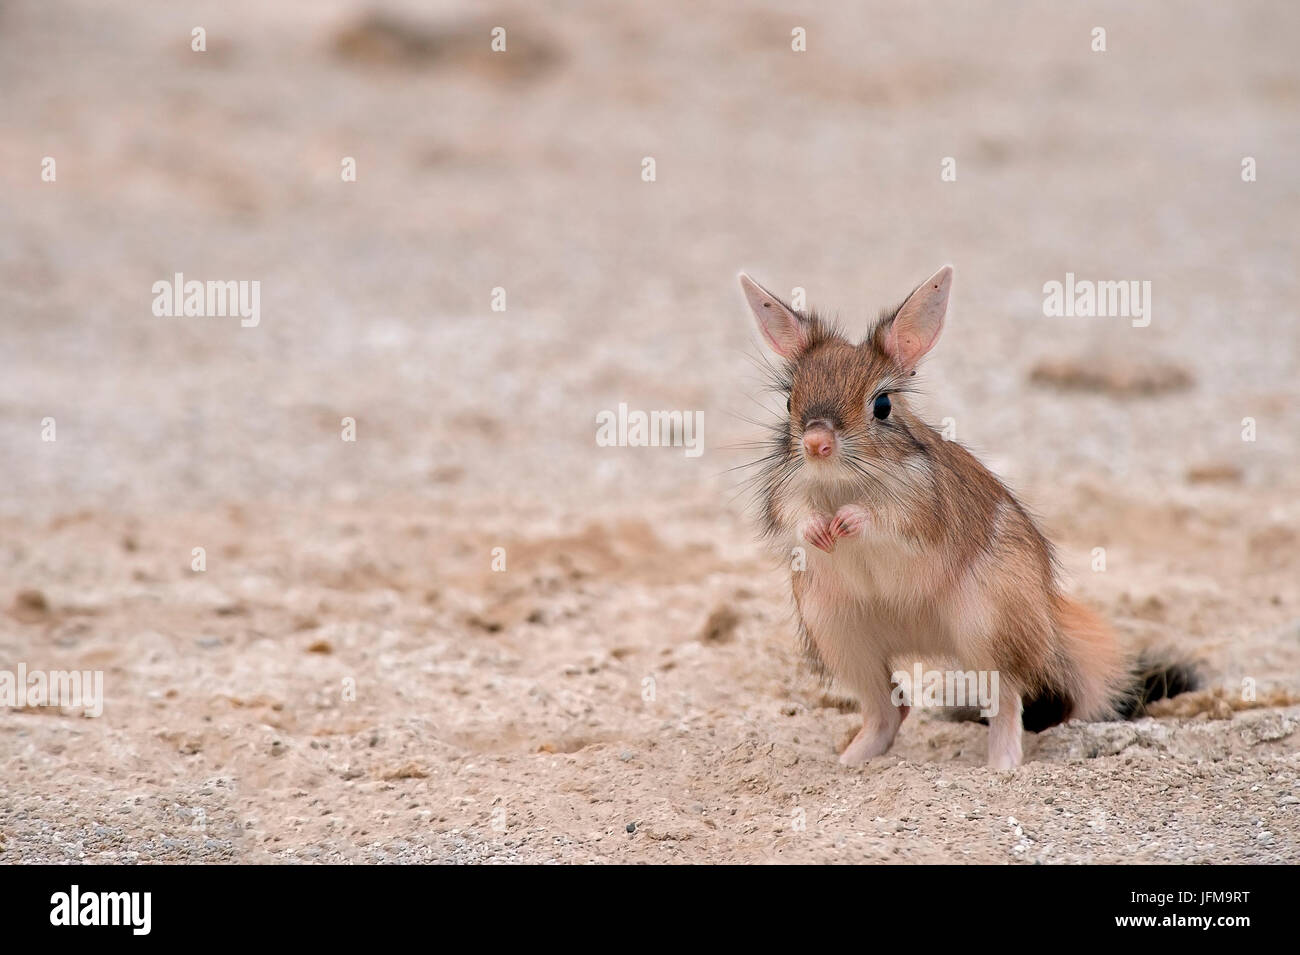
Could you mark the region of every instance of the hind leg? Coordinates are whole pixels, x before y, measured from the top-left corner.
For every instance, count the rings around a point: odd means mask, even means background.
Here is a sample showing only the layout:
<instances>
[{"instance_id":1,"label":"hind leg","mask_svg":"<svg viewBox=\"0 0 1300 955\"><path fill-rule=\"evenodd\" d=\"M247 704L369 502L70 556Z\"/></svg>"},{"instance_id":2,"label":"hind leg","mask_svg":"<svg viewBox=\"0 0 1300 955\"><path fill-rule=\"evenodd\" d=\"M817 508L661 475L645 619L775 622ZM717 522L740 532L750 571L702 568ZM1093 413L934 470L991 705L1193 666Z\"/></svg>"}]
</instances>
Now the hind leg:
<instances>
[{"instance_id":1,"label":"hind leg","mask_svg":"<svg viewBox=\"0 0 1300 955\"><path fill-rule=\"evenodd\" d=\"M997 713L989 718L988 751L988 766L993 769L1002 770L1014 769L1022 763L1022 701L1019 693L1004 686L999 694Z\"/></svg>"},{"instance_id":2,"label":"hind leg","mask_svg":"<svg viewBox=\"0 0 1300 955\"><path fill-rule=\"evenodd\" d=\"M909 710L908 706L897 706L892 703L891 686L887 674L882 671L878 681L874 680L859 692L862 710L863 722L862 728L838 758L841 765L850 766L859 766L873 758L882 755L890 749L898 731Z\"/></svg>"},{"instance_id":3,"label":"hind leg","mask_svg":"<svg viewBox=\"0 0 1300 955\"><path fill-rule=\"evenodd\" d=\"M808 570L793 577L793 589L805 633L828 671L860 700L863 723L859 732L840 757L841 765L856 766L884 753L890 748L906 711L894 705L885 641L875 638L882 624L845 586L842 578L815 554Z\"/></svg>"}]
</instances>

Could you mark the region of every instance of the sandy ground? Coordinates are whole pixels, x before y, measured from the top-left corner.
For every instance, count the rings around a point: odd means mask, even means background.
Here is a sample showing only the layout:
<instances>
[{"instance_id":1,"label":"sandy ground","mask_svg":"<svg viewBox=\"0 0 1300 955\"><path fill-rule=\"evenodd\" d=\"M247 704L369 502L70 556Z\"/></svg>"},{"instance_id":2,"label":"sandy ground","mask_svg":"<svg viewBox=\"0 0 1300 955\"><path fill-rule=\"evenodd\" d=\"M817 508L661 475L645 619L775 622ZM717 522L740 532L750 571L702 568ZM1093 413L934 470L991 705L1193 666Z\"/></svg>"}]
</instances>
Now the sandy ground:
<instances>
[{"instance_id":1,"label":"sandy ground","mask_svg":"<svg viewBox=\"0 0 1300 955\"><path fill-rule=\"evenodd\" d=\"M0 710L0 861L139 862L1300 862L1300 398L1295 269L1300 208L1300 9L1289 3L855 3L795 12L777 3L515 6L322 3L69 3L0 3L0 463L0 667L103 670L103 716L49 708ZM889 756L853 771L834 762L857 719L837 689L821 687L799 662L782 568L758 546L733 467L776 402L760 392L750 322L733 281L740 266L859 327L946 261L958 268L949 330L923 375L927 406L1024 496L1058 545L1071 589L1103 610L1132 643L1169 643L1203 660L1210 689L1133 724L1068 725L1028 739L1020 771L987 771L983 728L916 715ZM1042 284L1067 274L1153 282L1152 321L1043 317ZM703 410L707 452L595 446L595 415L618 407ZM262 282L261 320L154 317L151 284L173 275ZM507 53L487 49L495 25L507 27ZM807 28L808 52L790 50L793 27ZM340 181L342 157L356 158L357 182ZM1107 52L1089 50L1096 25L1107 28ZM207 29L207 52L189 49L194 26ZM57 159L57 181L40 181L44 156Z\"/></svg>"}]
</instances>

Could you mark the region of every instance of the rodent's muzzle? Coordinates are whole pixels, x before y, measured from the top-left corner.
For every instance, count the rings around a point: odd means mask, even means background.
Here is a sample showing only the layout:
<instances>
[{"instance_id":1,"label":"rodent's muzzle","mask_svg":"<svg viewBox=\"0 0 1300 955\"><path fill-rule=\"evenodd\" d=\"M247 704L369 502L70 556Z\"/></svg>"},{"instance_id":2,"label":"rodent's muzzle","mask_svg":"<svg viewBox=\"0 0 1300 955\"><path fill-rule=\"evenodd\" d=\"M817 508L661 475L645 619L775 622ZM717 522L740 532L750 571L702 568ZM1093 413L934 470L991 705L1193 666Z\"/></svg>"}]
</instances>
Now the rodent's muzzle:
<instances>
[{"instance_id":1,"label":"rodent's muzzle","mask_svg":"<svg viewBox=\"0 0 1300 955\"><path fill-rule=\"evenodd\" d=\"M802 440L803 452L808 459L824 459L830 457L835 449L835 434L832 425L824 419L813 419L805 424L803 431Z\"/></svg>"}]
</instances>

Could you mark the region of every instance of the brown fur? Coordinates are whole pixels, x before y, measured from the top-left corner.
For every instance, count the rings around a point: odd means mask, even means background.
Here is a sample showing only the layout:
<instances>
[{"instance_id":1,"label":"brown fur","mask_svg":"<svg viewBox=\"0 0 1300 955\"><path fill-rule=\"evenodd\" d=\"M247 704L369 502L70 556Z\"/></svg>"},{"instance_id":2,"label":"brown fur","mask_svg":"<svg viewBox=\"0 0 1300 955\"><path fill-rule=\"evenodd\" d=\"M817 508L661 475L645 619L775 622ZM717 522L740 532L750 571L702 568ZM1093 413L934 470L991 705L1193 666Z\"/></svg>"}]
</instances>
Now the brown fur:
<instances>
[{"instance_id":1,"label":"brown fur","mask_svg":"<svg viewBox=\"0 0 1300 955\"><path fill-rule=\"evenodd\" d=\"M1036 729L1073 717L1097 719L1115 715L1128 675L1113 633L1099 617L1060 592L1052 547L1012 492L968 451L927 425L909 404L914 365L939 335L952 270L941 271L901 307L884 313L861 342L855 343L814 314L798 314L745 277L746 294L770 343L786 360L775 385L788 396L788 417L777 429L759 481L767 536L784 546L801 543L804 524L844 510L870 513L867 533L845 535L844 552L817 558L791 578L802 633L816 660L834 675L854 683L867 711L880 690L879 674L860 641L879 641L882 658L901 650L932 651L941 642L968 668L997 670L1009 684L1017 708L1024 698L1026 724ZM804 460L802 432L826 423L835 433L836 456L831 463ZM875 418L871 406L882 392L892 405L886 418ZM944 632L944 640L930 640L931 632Z\"/></svg>"}]
</instances>

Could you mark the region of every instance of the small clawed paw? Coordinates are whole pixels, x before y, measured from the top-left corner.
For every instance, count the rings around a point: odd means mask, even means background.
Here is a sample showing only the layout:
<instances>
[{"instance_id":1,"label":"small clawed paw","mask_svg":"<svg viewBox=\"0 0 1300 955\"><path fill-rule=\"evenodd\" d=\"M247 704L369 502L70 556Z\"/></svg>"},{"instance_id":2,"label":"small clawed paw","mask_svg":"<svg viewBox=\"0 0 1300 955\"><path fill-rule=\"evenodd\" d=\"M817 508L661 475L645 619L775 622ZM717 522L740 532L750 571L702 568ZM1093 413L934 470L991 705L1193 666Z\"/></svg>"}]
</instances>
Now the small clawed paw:
<instances>
[{"instance_id":1,"label":"small clawed paw","mask_svg":"<svg viewBox=\"0 0 1300 955\"><path fill-rule=\"evenodd\" d=\"M801 526L800 533L804 540L816 547L828 553L834 549L835 539L831 533L831 520L824 516L814 516L806 519Z\"/></svg>"},{"instance_id":2,"label":"small clawed paw","mask_svg":"<svg viewBox=\"0 0 1300 955\"><path fill-rule=\"evenodd\" d=\"M839 510L831 522L829 531L833 539L837 540L842 537L849 537L857 535L870 520L870 515L864 508L854 505L847 505Z\"/></svg>"}]
</instances>

